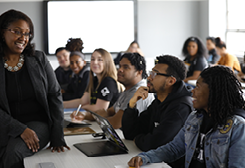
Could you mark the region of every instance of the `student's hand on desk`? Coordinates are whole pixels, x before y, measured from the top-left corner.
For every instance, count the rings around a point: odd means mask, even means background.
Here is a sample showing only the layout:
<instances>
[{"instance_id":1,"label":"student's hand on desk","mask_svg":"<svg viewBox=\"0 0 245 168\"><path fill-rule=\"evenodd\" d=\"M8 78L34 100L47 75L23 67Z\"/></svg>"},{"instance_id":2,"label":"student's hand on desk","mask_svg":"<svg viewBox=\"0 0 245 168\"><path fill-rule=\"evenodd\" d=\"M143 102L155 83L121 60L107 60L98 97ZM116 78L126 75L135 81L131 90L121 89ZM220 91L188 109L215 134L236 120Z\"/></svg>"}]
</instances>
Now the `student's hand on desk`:
<instances>
[{"instance_id":1,"label":"student's hand on desk","mask_svg":"<svg viewBox=\"0 0 245 168\"><path fill-rule=\"evenodd\" d=\"M135 92L133 96L130 100L129 103L129 107L132 108L136 105L137 101L141 99L141 97L143 101L144 100L148 97L148 94L149 88L144 86L140 86L142 87L139 87L137 91Z\"/></svg>"},{"instance_id":2,"label":"student's hand on desk","mask_svg":"<svg viewBox=\"0 0 245 168\"><path fill-rule=\"evenodd\" d=\"M78 112L76 116L76 111L74 111L70 116L72 120L77 121L75 120L79 121L83 121L85 117L85 115L83 113L79 112Z\"/></svg>"},{"instance_id":3,"label":"student's hand on desk","mask_svg":"<svg viewBox=\"0 0 245 168\"><path fill-rule=\"evenodd\" d=\"M96 110L98 111L94 112L103 117L108 117L107 111L104 109L99 109L101 110Z\"/></svg>"},{"instance_id":4,"label":"student's hand on desk","mask_svg":"<svg viewBox=\"0 0 245 168\"><path fill-rule=\"evenodd\" d=\"M35 131L32 130L28 128L27 127L21 135L20 135L21 137L24 141L28 147L28 148L34 152L37 152L40 147L39 145L39 141L38 137L35 132Z\"/></svg>"},{"instance_id":5,"label":"student's hand on desk","mask_svg":"<svg viewBox=\"0 0 245 168\"><path fill-rule=\"evenodd\" d=\"M132 158L131 159L128 163L128 166L133 168L133 167L137 168L141 168L140 167L143 163L141 157L137 156Z\"/></svg>"},{"instance_id":6,"label":"student's hand on desk","mask_svg":"<svg viewBox=\"0 0 245 168\"><path fill-rule=\"evenodd\" d=\"M70 147L66 145L65 146L53 147L50 146L46 149L51 149L51 152L53 152L57 151L59 154L62 150L63 153L65 150L64 148L68 148L66 149L70 150Z\"/></svg>"}]
</instances>

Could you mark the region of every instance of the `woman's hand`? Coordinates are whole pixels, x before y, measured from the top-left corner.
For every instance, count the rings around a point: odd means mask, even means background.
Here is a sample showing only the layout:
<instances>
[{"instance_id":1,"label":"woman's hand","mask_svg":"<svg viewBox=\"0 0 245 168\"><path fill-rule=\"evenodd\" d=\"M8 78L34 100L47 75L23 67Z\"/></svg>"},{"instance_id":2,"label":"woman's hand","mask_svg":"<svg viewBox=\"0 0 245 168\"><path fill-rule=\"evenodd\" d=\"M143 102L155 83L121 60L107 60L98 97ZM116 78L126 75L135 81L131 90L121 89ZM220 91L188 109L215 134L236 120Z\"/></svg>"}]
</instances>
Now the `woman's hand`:
<instances>
[{"instance_id":1,"label":"woman's hand","mask_svg":"<svg viewBox=\"0 0 245 168\"><path fill-rule=\"evenodd\" d=\"M76 111L73 111L73 112L70 116L72 120L73 122L73 120L76 121L76 120L79 121L83 121L85 117L85 115L83 113L79 112L78 112L76 116Z\"/></svg>"},{"instance_id":2,"label":"woman's hand","mask_svg":"<svg viewBox=\"0 0 245 168\"><path fill-rule=\"evenodd\" d=\"M51 152L53 152L57 151L59 154L62 150L63 153L65 150L64 148L68 148L66 149L70 150L70 147L66 145L65 146L53 147L50 146L46 149L51 149Z\"/></svg>"},{"instance_id":3,"label":"woman's hand","mask_svg":"<svg viewBox=\"0 0 245 168\"><path fill-rule=\"evenodd\" d=\"M39 145L39 141L38 137L35 132L35 131L32 130L28 128L27 127L21 135L20 135L21 137L24 141L28 147L28 148L34 152L37 152L40 147Z\"/></svg>"},{"instance_id":4,"label":"woman's hand","mask_svg":"<svg viewBox=\"0 0 245 168\"><path fill-rule=\"evenodd\" d=\"M132 158L131 159L128 163L128 166L131 167L140 168L140 167L143 163L142 159L140 158L142 157L137 156Z\"/></svg>"}]
</instances>

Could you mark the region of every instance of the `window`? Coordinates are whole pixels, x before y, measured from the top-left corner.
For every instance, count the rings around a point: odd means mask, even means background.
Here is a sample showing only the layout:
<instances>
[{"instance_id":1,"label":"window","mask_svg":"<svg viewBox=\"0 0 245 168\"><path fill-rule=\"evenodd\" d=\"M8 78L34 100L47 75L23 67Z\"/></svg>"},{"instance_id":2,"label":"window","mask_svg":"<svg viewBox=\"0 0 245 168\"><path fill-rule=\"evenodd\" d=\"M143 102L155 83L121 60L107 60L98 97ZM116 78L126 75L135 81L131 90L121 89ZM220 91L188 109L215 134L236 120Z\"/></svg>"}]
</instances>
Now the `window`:
<instances>
[{"instance_id":1,"label":"window","mask_svg":"<svg viewBox=\"0 0 245 168\"><path fill-rule=\"evenodd\" d=\"M238 56L243 56L245 51L245 24L244 20L245 12L244 8L245 6L245 1L243 0L227 0L227 7L226 30L226 40L227 48L229 51L230 52L237 55Z\"/></svg>"}]
</instances>

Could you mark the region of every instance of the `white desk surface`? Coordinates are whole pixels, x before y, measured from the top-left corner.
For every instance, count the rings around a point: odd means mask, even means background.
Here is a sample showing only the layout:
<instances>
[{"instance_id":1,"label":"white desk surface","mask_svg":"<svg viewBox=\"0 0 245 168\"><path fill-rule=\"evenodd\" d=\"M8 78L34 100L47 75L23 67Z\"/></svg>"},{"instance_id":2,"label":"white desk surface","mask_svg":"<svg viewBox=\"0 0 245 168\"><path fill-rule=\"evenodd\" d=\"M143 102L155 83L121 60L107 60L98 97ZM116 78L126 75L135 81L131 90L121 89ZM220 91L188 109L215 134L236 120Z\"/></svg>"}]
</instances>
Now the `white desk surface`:
<instances>
[{"instance_id":1,"label":"white desk surface","mask_svg":"<svg viewBox=\"0 0 245 168\"><path fill-rule=\"evenodd\" d=\"M50 150L46 149L43 150L30 157L25 158L24 161L25 168L39 168L38 163L43 162L52 162L54 163L56 168L114 168L115 165L127 165L127 162L134 156L135 156L141 152L135 145L133 141L127 140L124 139L122 131L118 129L116 131L125 144L128 149L128 154L113 155L109 156L97 157L88 157L72 145L76 143L88 142L92 142L99 141L100 138L94 138L91 134L85 135L81 135L65 136L65 138L67 145L72 149L70 150L66 150L65 152L57 153L59 152L52 153ZM96 122L91 122L92 124L91 128L96 132L102 132L102 131Z\"/></svg>"}]
</instances>

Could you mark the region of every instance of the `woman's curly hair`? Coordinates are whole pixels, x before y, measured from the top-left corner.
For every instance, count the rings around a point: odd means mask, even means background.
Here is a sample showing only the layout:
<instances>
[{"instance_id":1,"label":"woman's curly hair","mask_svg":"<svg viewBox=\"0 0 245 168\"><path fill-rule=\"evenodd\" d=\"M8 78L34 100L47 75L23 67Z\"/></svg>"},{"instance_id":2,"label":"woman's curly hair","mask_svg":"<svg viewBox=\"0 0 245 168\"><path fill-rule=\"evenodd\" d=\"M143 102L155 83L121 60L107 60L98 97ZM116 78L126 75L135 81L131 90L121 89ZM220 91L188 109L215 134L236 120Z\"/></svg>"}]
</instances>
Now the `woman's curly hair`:
<instances>
[{"instance_id":1,"label":"woman's curly hair","mask_svg":"<svg viewBox=\"0 0 245 168\"><path fill-rule=\"evenodd\" d=\"M236 77L231 69L227 67L223 66L215 66L206 69L202 71L200 75L203 79L204 82L208 84L209 88L208 113L209 111L209 113L214 120L214 121L220 125L226 124L227 119L234 115L234 109L244 109L244 104L243 93L241 89L241 85L239 81Z\"/></svg>"}]
</instances>

